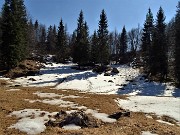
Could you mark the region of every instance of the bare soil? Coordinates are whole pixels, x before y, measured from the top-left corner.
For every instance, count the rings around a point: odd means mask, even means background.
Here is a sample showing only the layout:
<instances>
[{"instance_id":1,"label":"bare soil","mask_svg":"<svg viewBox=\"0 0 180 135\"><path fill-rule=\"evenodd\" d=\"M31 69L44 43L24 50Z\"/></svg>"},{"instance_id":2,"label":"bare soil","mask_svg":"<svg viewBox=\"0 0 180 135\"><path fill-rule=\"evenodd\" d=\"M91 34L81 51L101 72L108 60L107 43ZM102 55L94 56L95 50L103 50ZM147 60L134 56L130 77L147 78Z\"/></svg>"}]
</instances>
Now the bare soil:
<instances>
[{"instance_id":1,"label":"bare soil","mask_svg":"<svg viewBox=\"0 0 180 135\"><path fill-rule=\"evenodd\" d=\"M18 121L18 118L14 117L7 117L12 111L16 111L26 109L40 109L44 111L53 112L57 112L61 110L65 111L67 110L71 110L71 108L65 108L59 107L55 105L50 105L38 102L32 103L25 101L25 99L36 100L41 98L34 94L32 94L38 91L42 92L69 95L74 95L81 96L78 98L69 98L63 100L71 101L87 107L90 109L98 110L98 112L106 113L111 114L115 112L124 111L122 108L120 108L114 100L118 98L122 99L126 99L126 96L114 95L101 95L89 93L82 93L78 91L70 90L56 90L49 87L38 88L18 87L8 87L8 84L4 81L0 80L0 135L23 135L27 134L19 131L19 130L7 128ZM150 131L151 133L155 133L159 135L180 135L180 127L176 125L173 126L161 123L156 121L157 117L154 116L153 119L145 117L145 113L137 112L131 112L130 117L124 117L120 118L117 122L113 123L102 123L100 127L96 128L85 128L75 131L70 131L57 127L49 127L40 135L59 135L57 134L66 135L110 135L108 134L115 135L140 135L142 131ZM5 91L13 88L21 90L19 91ZM168 116L164 118L168 120Z\"/></svg>"}]
</instances>

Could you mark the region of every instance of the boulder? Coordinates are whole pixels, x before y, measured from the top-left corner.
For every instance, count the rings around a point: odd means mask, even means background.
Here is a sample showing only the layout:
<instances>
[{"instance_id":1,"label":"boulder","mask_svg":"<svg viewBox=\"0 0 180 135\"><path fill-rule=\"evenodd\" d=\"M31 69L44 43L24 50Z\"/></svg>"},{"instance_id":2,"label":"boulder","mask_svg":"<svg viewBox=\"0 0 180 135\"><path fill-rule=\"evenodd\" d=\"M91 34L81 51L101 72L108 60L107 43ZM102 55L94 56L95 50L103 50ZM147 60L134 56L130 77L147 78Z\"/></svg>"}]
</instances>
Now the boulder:
<instances>
[{"instance_id":1,"label":"boulder","mask_svg":"<svg viewBox=\"0 0 180 135\"><path fill-rule=\"evenodd\" d=\"M117 120L121 117L130 117L130 112L117 112L115 113L114 113L108 116L110 118L116 119Z\"/></svg>"},{"instance_id":2,"label":"boulder","mask_svg":"<svg viewBox=\"0 0 180 135\"><path fill-rule=\"evenodd\" d=\"M97 120L93 117L84 113L85 112L81 111L73 112L69 114L65 113L67 112L61 111L54 116L54 117L56 120L54 121L50 120L46 123L44 124L47 126L57 127L55 126L62 127L66 125L73 124L74 124L81 127L81 128L88 127L98 127L98 125Z\"/></svg>"}]
</instances>

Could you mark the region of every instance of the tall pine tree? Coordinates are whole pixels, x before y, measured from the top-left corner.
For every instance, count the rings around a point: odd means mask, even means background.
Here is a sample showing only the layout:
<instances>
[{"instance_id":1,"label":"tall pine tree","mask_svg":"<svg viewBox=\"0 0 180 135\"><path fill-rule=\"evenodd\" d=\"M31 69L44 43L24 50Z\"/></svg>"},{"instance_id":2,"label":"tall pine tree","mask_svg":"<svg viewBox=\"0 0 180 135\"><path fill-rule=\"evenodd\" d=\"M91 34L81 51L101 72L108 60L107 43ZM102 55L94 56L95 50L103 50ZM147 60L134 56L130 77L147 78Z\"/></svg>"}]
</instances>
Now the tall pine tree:
<instances>
[{"instance_id":1,"label":"tall pine tree","mask_svg":"<svg viewBox=\"0 0 180 135\"><path fill-rule=\"evenodd\" d=\"M101 65L105 65L109 64L109 58L110 56L108 42L108 21L104 10L103 9L100 15L99 27L97 32L98 34L98 53L99 51L98 56L98 61Z\"/></svg>"},{"instance_id":2,"label":"tall pine tree","mask_svg":"<svg viewBox=\"0 0 180 135\"><path fill-rule=\"evenodd\" d=\"M79 15L78 21L78 25L76 31L77 36L76 37L76 42L74 48L74 56L73 58L74 62L77 62L79 66L88 64L90 60L89 53L89 36L88 27L86 22L84 22L84 18L82 10L81 11Z\"/></svg>"},{"instance_id":3,"label":"tall pine tree","mask_svg":"<svg viewBox=\"0 0 180 135\"><path fill-rule=\"evenodd\" d=\"M123 63L126 62L126 58L127 46L127 36L125 26L124 26L122 30L122 32L120 36L120 42L119 40L120 44L119 57L121 62Z\"/></svg>"},{"instance_id":4,"label":"tall pine tree","mask_svg":"<svg viewBox=\"0 0 180 135\"><path fill-rule=\"evenodd\" d=\"M56 27L55 26L53 27L50 25L48 29L47 40L47 53L52 54L54 54L55 50L56 42Z\"/></svg>"},{"instance_id":5,"label":"tall pine tree","mask_svg":"<svg viewBox=\"0 0 180 135\"><path fill-rule=\"evenodd\" d=\"M97 33L95 30L94 32L91 39L91 60L95 65L98 61L97 56L99 52L98 51L98 40Z\"/></svg>"},{"instance_id":6,"label":"tall pine tree","mask_svg":"<svg viewBox=\"0 0 180 135\"><path fill-rule=\"evenodd\" d=\"M3 65L8 69L12 68L18 65L19 62L25 59L27 55L27 50L26 52L27 46L27 18L25 5L23 0L5 0L5 4L3 5L2 18L2 43L1 48Z\"/></svg>"},{"instance_id":7,"label":"tall pine tree","mask_svg":"<svg viewBox=\"0 0 180 135\"><path fill-rule=\"evenodd\" d=\"M180 85L180 0L178 3L176 16L175 17L175 27L176 31L175 36L175 70L176 76L178 83L179 87Z\"/></svg>"},{"instance_id":8,"label":"tall pine tree","mask_svg":"<svg viewBox=\"0 0 180 135\"><path fill-rule=\"evenodd\" d=\"M142 36L142 47L141 45L142 56L144 60L145 70L148 71L150 66L150 62L151 64L150 60L149 55L150 57L150 52L152 45L152 38L154 26L153 21L153 15L150 8L149 8L148 12L146 16L146 19L144 25Z\"/></svg>"},{"instance_id":9,"label":"tall pine tree","mask_svg":"<svg viewBox=\"0 0 180 135\"><path fill-rule=\"evenodd\" d=\"M151 55L150 54L151 58L150 71L152 75L158 75L158 73L160 78L162 81L167 74L167 66L168 68L167 59L167 46L165 30L166 29L165 18L164 13L162 8L160 6L158 13L157 12L157 17L154 31L153 36Z\"/></svg>"},{"instance_id":10,"label":"tall pine tree","mask_svg":"<svg viewBox=\"0 0 180 135\"><path fill-rule=\"evenodd\" d=\"M60 62L64 63L67 58L68 58L67 53L67 46L68 44L67 39L67 35L64 24L63 25L63 20L61 19L58 29L57 42L57 49L58 47L57 56L57 61Z\"/></svg>"}]
</instances>

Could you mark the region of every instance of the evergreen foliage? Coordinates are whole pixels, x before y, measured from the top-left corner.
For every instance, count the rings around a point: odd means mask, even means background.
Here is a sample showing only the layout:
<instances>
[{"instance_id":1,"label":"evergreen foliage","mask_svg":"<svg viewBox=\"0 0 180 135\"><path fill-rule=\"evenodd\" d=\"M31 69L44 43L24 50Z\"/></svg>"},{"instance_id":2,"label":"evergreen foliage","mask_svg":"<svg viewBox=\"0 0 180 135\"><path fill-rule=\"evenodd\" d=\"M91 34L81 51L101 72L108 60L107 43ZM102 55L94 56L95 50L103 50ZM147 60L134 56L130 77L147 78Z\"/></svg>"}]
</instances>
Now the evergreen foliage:
<instances>
[{"instance_id":1,"label":"evergreen foliage","mask_svg":"<svg viewBox=\"0 0 180 135\"><path fill-rule=\"evenodd\" d=\"M14 67L18 65L18 63L26 58L27 54L26 47L27 49L27 22L26 9L23 0L5 0L5 4L3 5L2 16L2 42L1 46L2 60L2 64L3 64L5 68L9 69Z\"/></svg>"},{"instance_id":2,"label":"evergreen foliage","mask_svg":"<svg viewBox=\"0 0 180 135\"><path fill-rule=\"evenodd\" d=\"M67 58L68 58L67 51L67 47L68 43L67 38L67 33L65 29L65 27L63 23L63 20L61 19L58 29L57 40L57 50L58 48L57 55L57 61L60 62L64 63Z\"/></svg>"},{"instance_id":3,"label":"evergreen foliage","mask_svg":"<svg viewBox=\"0 0 180 135\"><path fill-rule=\"evenodd\" d=\"M94 31L91 41L91 61L96 64L98 61L97 56L98 58L98 40L97 33L98 32Z\"/></svg>"},{"instance_id":4,"label":"evergreen foliage","mask_svg":"<svg viewBox=\"0 0 180 135\"><path fill-rule=\"evenodd\" d=\"M56 40L57 40L56 37L56 29L55 24L53 28L51 25L50 25L48 29L47 40L47 53L52 54L55 52Z\"/></svg>"},{"instance_id":5,"label":"evergreen foliage","mask_svg":"<svg viewBox=\"0 0 180 135\"><path fill-rule=\"evenodd\" d=\"M126 58L127 46L127 36L125 26L124 26L121 33L120 38L120 49L119 54L120 60L121 62L125 62Z\"/></svg>"},{"instance_id":6,"label":"evergreen foliage","mask_svg":"<svg viewBox=\"0 0 180 135\"><path fill-rule=\"evenodd\" d=\"M162 8L160 6L159 12L158 10L156 22L153 34L153 40L152 47L150 55L150 71L152 75L156 75L160 74L160 78L162 81L167 74L167 44L165 30L166 29L165 18L164 13Z\"/></svg>"},{"instance_id":7,"label":"evergreen foliage","mask_svg":"<svg viewBox=\"0 0 180 135\"><path fill-rule=\"evenodd\" d=\"M110 56L108 42L108 23L106 15L104 10L103 9L100 15L99 28L97 32L98 34L98 53L99 51L98 56L98 61L101 65L105 65L109 64L109 60Z\"/></svg>"},{"instance_id":8,"label":"evergreen foliage","mask_svg":"<svg viewBox=\"0 0 180 135\"><path fill-rule=\"evenodd\" d=\"M145 21L143 30L142 35L142 45L141 47L142 55L144 59L145 70L149 70L150 62L151 64L149 56L151 55L150 52L152 44L152 38L154 26L153 21L154 21L153 19L153 15L150 8L149 7L148 12L146 16L146 20Z\"/></svg>"},{"instance_id":9,"label":"evergreen foliage","mask_svg":"<svg viewBox=\"0 0 180 135\"><path fill-rule=\"evenodd\" d=\"M73 59L75 63L76 61L81 67L81 65L85 65L89 63L90 61L90 53L89 36L88 27L86 22L84 22L84 18L82 10L81 11L79 15L78 21L78 25L76 31L77 36L76 37L76 42L74 48L74 55Z\"/></svg>"},{"instance_id":10,"label":"evergreen foliage","mask_svg":"<svg viewBox=\"0 0 180 135\"><path fill-rule=\"evenodd\" d=\"M177 12L175 18L175 26L176 30L175 35L175 71L178 84L180 87L180 2L179 0L177 7Z\"/></svg>"}]
</instances>

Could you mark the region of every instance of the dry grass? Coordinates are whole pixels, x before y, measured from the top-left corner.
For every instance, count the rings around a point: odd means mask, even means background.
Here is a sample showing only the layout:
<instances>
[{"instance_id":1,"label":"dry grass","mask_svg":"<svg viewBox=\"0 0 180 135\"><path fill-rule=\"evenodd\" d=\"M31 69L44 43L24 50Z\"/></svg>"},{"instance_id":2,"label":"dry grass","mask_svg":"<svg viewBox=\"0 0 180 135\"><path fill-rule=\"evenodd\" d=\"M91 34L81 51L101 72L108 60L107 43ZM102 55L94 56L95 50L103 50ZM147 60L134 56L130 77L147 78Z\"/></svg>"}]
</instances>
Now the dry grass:
<instances>
[{"instance_id":1,"label":"dry grass","mask_svg":"<svg viewBox=\"0 0 180 135\"><path fill-rule=\"evenodd\" d=\"M77 95L81 98L67 99L64 100L72 101L79 104L79 105L83 105L91 109L99 109L99 112L110 114L119 111L123 110L115 103L114 99L118 98L125 99L125 96L111 95L100 95L88 93L81 93L77 91L69 90L66 91L49 89L49 87L39 88L31 88L15 87L22 90L18 91L5 91L11 89L5 85L3 81L0 80L1 85L3 83L0 87L0 135L22 135L26 134L17 130L7 128L11 125L17 122L19 120L15 117L7 117L12 111L16 111L24 109L42 109L40 110L51 112L63 110L71 110L71 108L63 108L53 105L48 105L40 102L30 103L23 99L28 99L35 100L41 98L33 94L38 91L45 92L68 95ZM56 127L48 127L41 135L57 135L59 134L64 135L110 135L108 134L115 135L139 135L143 131L149 131L161 135L180 135L180 127L176 126L172 126L160 123L159 123L154 119L147 118L144 113L135 113L131 112L131 117L123 117L119 119L116 123L110 124L104 123L98 128L87 128L81 129L77 131L67 131L63 129Z\"/></svg>"}]
</instances>

